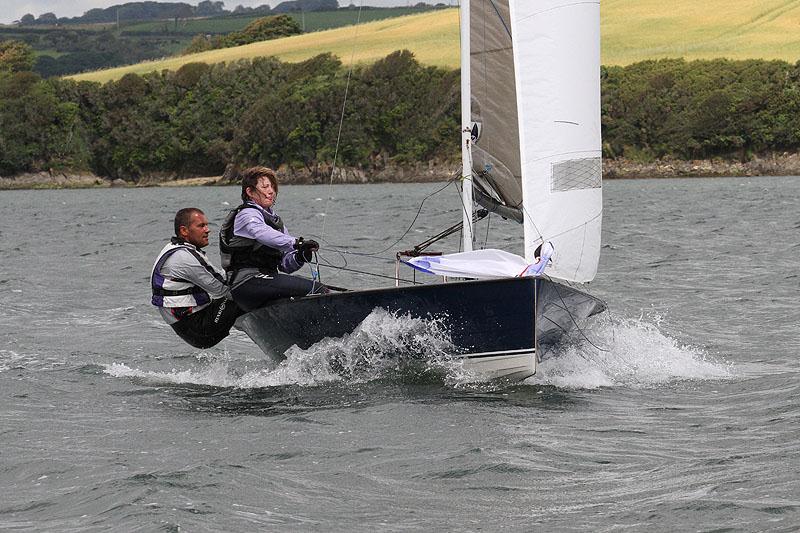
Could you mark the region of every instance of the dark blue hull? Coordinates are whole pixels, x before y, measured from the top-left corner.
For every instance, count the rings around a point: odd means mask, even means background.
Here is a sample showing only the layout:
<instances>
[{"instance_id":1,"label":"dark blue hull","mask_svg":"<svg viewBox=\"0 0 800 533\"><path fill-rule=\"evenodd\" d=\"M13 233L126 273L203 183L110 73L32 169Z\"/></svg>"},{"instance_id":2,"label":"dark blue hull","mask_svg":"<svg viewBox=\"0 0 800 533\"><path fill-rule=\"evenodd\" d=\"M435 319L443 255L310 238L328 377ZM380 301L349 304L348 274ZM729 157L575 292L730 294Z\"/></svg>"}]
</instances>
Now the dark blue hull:
<instances>
[{"instance_id":1,"label":"dark blue hull","mask_svg":"<svg viewBox=\"0 0 800 533\"><path fill-rule=\"evenodd\" d=\"M305 349L326 338L339 338L354 331L375 308L415 318L434 319L446 330L457 353L453 354L476 365L479 372L495 377L523 378L534 373L537 344L553 344L578 320L605 309L602 302L575 289L546 280L527 277L477 281L468 281L344 292L277 301L240 317L238 325L267 353L280 358L292 344Z\"/></svg>"}]
</instances>

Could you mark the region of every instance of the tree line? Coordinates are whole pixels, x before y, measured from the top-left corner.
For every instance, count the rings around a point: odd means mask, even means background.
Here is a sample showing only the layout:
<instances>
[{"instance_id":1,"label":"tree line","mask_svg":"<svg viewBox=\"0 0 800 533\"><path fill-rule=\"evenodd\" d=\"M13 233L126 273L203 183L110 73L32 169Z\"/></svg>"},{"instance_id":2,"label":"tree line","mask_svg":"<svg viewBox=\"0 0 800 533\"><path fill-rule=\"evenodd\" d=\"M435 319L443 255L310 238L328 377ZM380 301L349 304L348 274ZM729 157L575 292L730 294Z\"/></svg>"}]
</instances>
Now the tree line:
<instances>
[{"instance_id":1,"label":"tree line","mask_svg":"<svg viewBox=\"0 0 800 533\"><path fill-rule=\"evenodd\" d=\"M222 174L227 164L304 167L313 173L333 161L337 138L341 138L336 163L365 169L378 168L387 162L408 163L438 159L457 161L459 146L459 72L420 65L409 51L398 51L371 65L356 67L350 76L337 58L325 54L294 65L267 58L212 65L191 62L178 70L140 76L132 74L104 85L60 79L43 79L29 71L33 56L25 56L24 47L0 46L0 176L50 169L91 171L99 175L135 181L152 174L183 176ZM770 151L797 151L800 147L800 66L778 61L706 61L660 60L602 69L603 156L650 160L668 157L683 159L718 157L744 159ZM340 119L348 80L347 101L339 135Z\"/></svg>"},{"instance_id":2,"label":"tree line","mask_svg":"<svg viewBox=\"0 0 800 533\"><path fill-rule=\"evenodd\" d=\"M38 52L33 70L44 77L59 76L90 70L96 70L126 64L132 64L152 59L173 55L176 49L186 45L187 40L179 36L161 35L127 36L109 29L90 30L66 26L52 29L22 27L18 28L0 27L0 41L22 41Z\"/></svg>"},{"instance_id":3,"label":"tree line","mask_svg":"<svg viewBox=\"0 0 800 533\"><path fill-rule=\"evenodd\" d=\"M235 14L276 14L300 11L316 11L335 10L339 8L338 0L290 0L279 2L273 9L267 4L251 7L237 6L233 11L225 10L223 1L201 0L196 6L183 2L163 2L150 0L141 2L128 2L106 8L94 8L77 17L59 17L53 12L43 13L37 16L30 13L25 14L15 23L27 26L38 25L73 24L115 23L121 21L137 21L195 17L210 17Z\"/></svg>"},{"instance_id":4,"label":"tree line","mask_svg":"<svg viewBox=\"0 0 800 533\"><path fill-rule=\"evenodd\" d=\"M188 47L181 53L185 55L215 49L240 46L256 42L270 40L303 33L301 27L294 19L287 15L275 15L256 19L240 31L236 31L223 35L214 36L208 35L196 35Z\"/></svg>"},{"instance_id":5,"label":"tree line","mask_svg":"<svg viewBox=\"0 0 800 533\"><path fill-rule=\"evenodd\" d=\"M139 76L132 74L104 85L60 79L43 79L23 69L0 71L0 175L51 169L85 169L104 176L134 180L151 174L168 173L180 176L221 174L229 162L245 165L260 163L275 167L286 164L313 170L333 159L347 75L339 60L326 54L298 64L282 63L271 57L226 64L190 63L177 70ZM454 152L458 147L457 130L458 75L454 72L420 65L409 52L397 52L370 66L359 67L352 73L338 162L348 165L368 165L377 158L387 157L402 160L423 160Z\"/></svg>"}]
</instances>

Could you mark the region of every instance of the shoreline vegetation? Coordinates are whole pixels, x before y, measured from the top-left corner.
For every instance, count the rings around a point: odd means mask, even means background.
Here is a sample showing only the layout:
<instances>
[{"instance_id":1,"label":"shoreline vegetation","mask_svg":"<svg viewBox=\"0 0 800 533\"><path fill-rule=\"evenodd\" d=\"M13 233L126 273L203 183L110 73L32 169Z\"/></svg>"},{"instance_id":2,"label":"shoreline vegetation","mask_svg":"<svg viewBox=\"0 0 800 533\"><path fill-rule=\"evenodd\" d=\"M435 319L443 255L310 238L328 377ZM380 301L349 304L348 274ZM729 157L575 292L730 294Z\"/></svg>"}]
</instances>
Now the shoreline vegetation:
<instances>
[{"instance_id":1,"label":"shoreline vegetation","mask_svg":"<svg viewBox=\"0 0 800 533\"><path fill-rule=\"evenodd\" d=\"M0 188L26 188L225 183L232 182L231 164L241 168L262 164L278 170L283 183L328 183L331 179L330 162L335 159L339 167L332 182L339 183L442 181L450 178L458 167L460 116L459 72L422 66L409 51L397 51L369 66L353 68L351 77L338 59L325 54L296 65L265 58L220 65L190 63L175 71L141 76L130 74L105 85L51 78L44 80L24 68L0 72L0 177ZM796 119L800 105L800 64L760 60L735 61L719 60L689 62L675 59L600 68L602 147L606 178L715 176L800 175L800 133ZM343 94L352 94L349 107L342 108ZM187 182L176 178L211 177Z\"/></svg>"},{"instance_id":2,"label":"shoreline vegetation","mask_svg":"<svg viewBox=\"0 0 800 533\"><path fill-rule=\"evenodd\" d=\"M685 160L665 159L648 162L639 162L623 158L603 159L603 180L628 179L780 176L800 176L800 153L787 153L783 152L756 157L746 162L718 159ZM200 186L231 185L238 183L236 172L227 171L221 176L202 176L180 177L166 172L144 176L135 182L98 176L89 172L52 170L48 172L24 173L9 177L0 176L0 190L61 189ZM337 167L333 174L333 184L412 183L442 182L452 178L459 169L459 163L433 160L414 164L398 165L388 164L382 168L364 169L353 167ZM313 170L282 167L277 170L281 184L328 184L331 179L331 167L323 166Z\"/></svg>"}]
</instances>

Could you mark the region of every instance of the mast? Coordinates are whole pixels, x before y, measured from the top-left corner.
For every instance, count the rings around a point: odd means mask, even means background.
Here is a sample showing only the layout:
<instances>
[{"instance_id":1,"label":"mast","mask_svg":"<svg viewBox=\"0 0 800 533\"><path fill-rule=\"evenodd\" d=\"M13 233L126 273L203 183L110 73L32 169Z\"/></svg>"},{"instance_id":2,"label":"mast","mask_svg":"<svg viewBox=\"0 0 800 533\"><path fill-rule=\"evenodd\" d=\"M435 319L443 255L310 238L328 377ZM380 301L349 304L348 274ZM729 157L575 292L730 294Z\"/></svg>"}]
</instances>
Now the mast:
<instances>
[{"instance_id":1,"label":"mast","mask_svg":"<svg viewBox=\"0 0 800 533\"><path fill-rule=\"evenodd\" d=\"M460 55L461 85L462 159L462 176L463 228L462 232L463 238L462 251L471 251L473 240L473 192L471 142L472 121L471 116L470 59L470 0L461 0L460 15L460 37L461 51Z\"/></svg>"}]
</instances>

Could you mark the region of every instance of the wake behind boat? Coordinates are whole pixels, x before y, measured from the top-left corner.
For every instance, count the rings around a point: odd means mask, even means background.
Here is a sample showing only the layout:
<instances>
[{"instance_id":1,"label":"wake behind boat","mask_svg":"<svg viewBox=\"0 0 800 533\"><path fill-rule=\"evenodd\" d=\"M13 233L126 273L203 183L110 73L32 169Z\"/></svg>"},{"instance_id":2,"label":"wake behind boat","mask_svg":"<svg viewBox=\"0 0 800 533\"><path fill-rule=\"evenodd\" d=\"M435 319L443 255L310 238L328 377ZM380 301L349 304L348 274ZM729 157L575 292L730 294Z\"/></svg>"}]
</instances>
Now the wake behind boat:
<instances>
[{"instance_id":1,"label":"wake behind boat","mask_svg":"<svg viewBox=\"0 0 800 533\"><path fill-rule=\"evenodd\" d=\"M404 263L424 272L463 280L414 286L352 291L276 301L241 317L237 324L266 352L280 357L293 344L305 349L325 338L337 338L350 334L375 309L436 321L448 333L454 353L478 379L506 378L522 379L535 373L539 348L558 342L563 334L585 318L606 308L602 302L568 284L592 281L599 262L602 207L600 109L599 1L575 3L567 0L551 0L536 3L525 0L469 0L461 3L462 149L463 253L454 255L426 256L417 248ZM474 201L489 211L523 224L522 256L496 250L473 251Z\"/></svg>"}]
</instances>

